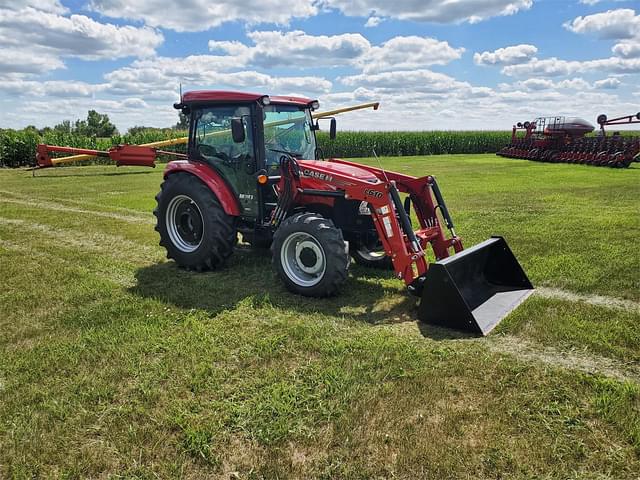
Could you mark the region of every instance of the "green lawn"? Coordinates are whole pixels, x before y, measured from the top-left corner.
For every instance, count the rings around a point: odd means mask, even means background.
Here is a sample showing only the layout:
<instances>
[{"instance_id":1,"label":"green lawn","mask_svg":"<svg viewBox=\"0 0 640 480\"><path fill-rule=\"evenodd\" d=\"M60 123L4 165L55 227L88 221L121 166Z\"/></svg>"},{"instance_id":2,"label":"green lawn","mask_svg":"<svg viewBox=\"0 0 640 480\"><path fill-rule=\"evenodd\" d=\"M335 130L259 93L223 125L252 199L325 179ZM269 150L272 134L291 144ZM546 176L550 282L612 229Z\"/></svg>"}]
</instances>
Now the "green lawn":
<instances>
[{"instance_id":1,"label":"green lawn","mask_svg":"<svg viewBox=\"0 0 640 480\"><path fill-rule=\"evenodd\" d=\"M419 175L436 174L461 236L468 247L494 234L504 235L535 285L568 292L568 298L533 296L484 340L416 323L416 305L391 274L354 267L342 294L324 301L289 295L272 272L268 253L240 245L225 270L200 274L183 271L163 258L151 213L162 170L102 167L63 168L38 172L0 170L0 478L236 478L328 478L637 478L640 474L640 261L637 238L640 227L640 163L626 170L557 164L553 165L481 155L381 158L384 168ZM588 302L595 296L607 297L596 306Z\"/></svg>"}]
</instances>

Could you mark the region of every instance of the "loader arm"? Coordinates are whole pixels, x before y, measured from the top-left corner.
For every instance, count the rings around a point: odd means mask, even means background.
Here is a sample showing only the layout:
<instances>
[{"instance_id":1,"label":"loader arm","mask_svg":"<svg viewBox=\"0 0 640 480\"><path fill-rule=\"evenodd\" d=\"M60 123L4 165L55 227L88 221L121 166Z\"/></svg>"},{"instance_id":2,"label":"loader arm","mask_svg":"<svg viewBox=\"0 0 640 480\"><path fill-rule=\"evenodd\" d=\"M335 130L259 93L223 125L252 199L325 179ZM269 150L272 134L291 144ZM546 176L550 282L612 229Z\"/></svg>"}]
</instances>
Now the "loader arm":
<instances>
[{"instance_id":1,"label":"loader arm","mask_svg":"<svg viewBox=\"0 0 640 480\"><path fill-rule=\"evenodd\" d=\"M408 194L421 227L415 234L423 240L423 248L427 242L431 242L437 260L447 258L450 254L449 250L452 246L456 253L463 249L462 240L452 232L452 238L446 239L436 210L440 209L445 219L445 224L454 227L437 185L435 177L431 176L417 177L390 171L384 171L379 168L359 164L339 159L329 159L330 162L353 166L367 170L383 181L393 182L399 192ZM434 238L434 227L436 234Z\"/></svg>"}]
</instances>

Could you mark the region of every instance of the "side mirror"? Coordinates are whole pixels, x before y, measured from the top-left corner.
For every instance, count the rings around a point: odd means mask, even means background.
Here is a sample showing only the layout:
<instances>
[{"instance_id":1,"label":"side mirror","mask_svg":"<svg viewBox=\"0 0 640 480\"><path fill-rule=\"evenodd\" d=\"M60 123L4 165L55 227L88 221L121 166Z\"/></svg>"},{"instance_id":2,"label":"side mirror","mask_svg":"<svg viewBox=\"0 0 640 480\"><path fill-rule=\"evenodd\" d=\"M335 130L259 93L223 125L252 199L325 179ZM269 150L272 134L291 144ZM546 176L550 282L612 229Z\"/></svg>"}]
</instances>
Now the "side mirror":
<instances>
[{"instance_id":1,"label":"side mirror","mask_svg":"<svg viewBox=\"0 0 640 480\"><path fill-rule=\"evenodd\" d=\"M336 138L336 129L337 127L336 120L335 118L331 118L330 123L330 127L329 136L332 140Z\"/></svg>"},{"instance_id":2,"label":"side mirror","mask_svg":"<svg viewBox=\"0 0 640 480\"><path fill-rule=\"evenodd\" d=\"M245 140L245 133L244 124L242 118L231 118L231 128L232 136L234 143L243 143Z\"/></svg>"}]
</instances>

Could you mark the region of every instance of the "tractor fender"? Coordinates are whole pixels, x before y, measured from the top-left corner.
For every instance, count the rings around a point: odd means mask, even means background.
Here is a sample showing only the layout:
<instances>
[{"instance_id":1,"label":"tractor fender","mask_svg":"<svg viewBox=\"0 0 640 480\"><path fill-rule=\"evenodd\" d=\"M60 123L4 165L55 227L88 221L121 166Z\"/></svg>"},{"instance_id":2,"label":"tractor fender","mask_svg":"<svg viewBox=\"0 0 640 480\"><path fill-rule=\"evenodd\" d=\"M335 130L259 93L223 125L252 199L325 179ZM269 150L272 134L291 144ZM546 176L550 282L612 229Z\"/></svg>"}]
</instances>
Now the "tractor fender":
<instances>
[{"instance_id":1,"label":"tractor fender","mask_svg":"<svg viewBox=\"0 0 640 480\"><path fill-rule=\"evenodd\" d=\"M200 179L216 196L227 214L233 216L240 216L241 213L239 203L234 192L228 184L217 171L208 165L187 160L177 160L168 163L163 174L165 179L172 174L181 172L185 172L193 175Z\"/></svg>"}]
</instances>

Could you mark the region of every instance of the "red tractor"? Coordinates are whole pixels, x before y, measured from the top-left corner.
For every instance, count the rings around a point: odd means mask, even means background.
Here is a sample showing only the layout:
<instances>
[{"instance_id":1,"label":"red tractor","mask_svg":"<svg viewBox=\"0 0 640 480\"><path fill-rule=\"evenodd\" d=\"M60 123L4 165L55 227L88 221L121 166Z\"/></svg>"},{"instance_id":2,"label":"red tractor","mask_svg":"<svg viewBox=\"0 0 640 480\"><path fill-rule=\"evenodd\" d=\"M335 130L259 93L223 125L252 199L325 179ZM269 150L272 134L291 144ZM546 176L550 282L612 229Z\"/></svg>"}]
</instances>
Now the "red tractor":
<instances>
[{"instance_id":1,"label":"red tractor","mask_svg":"<svg viewBox=\"0 0 640 480\"><path fill-rule=\"evenodd\" d=\"M320 127L312 119L312 113L320 105L312 99L219 91L195 91L186 93L175 107L191 118L187 158L170 162L166 167L155 213L161 244L180 266L199 271L219 268L232 254L239 234L254 247L271 247L273 267L288 289L304 296L323 297L336 294L346 280L351 258L366 266L391 267L412 293L422 298L419 310L421 320L459 329L485 334L530 294L533 287L504 240L497 236L465 251L433 176L414 177L333 158L325 161L314 134ZM436 262L429 264L426 250L431 246ZM412 208L418 223L415 231L410 220ZM330 137L335 138L335 119L331 119ZM441 217L451 234L447 239L442 227Z\"/></svg>"}]
</instances>

